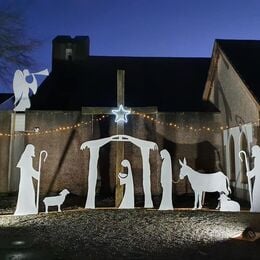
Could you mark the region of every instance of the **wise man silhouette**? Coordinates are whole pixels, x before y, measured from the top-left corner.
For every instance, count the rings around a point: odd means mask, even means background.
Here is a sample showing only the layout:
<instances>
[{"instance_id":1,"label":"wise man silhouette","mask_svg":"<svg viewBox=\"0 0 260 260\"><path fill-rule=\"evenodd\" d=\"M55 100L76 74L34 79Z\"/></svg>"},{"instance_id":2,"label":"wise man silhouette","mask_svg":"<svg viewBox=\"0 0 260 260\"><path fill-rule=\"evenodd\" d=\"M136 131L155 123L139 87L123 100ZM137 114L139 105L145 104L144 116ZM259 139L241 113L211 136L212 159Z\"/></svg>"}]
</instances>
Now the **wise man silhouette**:
<instances>
[{"instance_id":1,"label":"wise man silhouette","mask_svg":"<svg viewBox=\"0 0 260 260\"><path fill-rule=\"evenodd\" d=\"M34 169L33 166L33 157L35 157L35 148L32 144L28 144L25 149L17 165L18 168L20 168L20 180L19 185L18 198L16 208L14 215L20 215L37 214L38 210L36 206L36 202L35 191L33 182L33 178L37 180L39 180L39 172Z\"/></svg>"},{"instance_id":2,"label":"wise man silhouette","mask_svg":"<svg viewBox=\"0 0 260 260\"><path fill-rule=\"evenodd\" d=\"M254 167L251 171L247 172L247 175L249 179L252 179L254 176L254 183L252 193L252 199L251 212L260 212L260 148L258 145L254 145L252 148L252 157L254 157Z\"/></svg>"}]
</instances>

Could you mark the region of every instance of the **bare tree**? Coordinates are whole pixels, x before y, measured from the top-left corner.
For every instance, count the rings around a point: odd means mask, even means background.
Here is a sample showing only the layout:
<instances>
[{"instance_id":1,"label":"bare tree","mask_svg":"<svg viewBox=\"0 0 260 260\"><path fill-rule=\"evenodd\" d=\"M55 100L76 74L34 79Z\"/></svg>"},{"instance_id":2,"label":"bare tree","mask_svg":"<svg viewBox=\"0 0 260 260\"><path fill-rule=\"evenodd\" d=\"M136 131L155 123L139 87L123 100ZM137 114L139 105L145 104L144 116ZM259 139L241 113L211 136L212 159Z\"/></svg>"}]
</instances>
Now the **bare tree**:
<instances>
[{"instance_id":1,"label":"bare tree","mask_svg":"<svg viewBox=\"0 0 260 260\"><path fill-rule=\"evenodd\" d=\"M9 83L15 70L19 68L21 69L28 68L32 66L34 62L30 55L31 51L36 48L39 44L39 42L26 36L25 24L23 19L20 14L13 11L7 10L0 10L0 81L6 84Z\"/></svg>"}]
</instances>

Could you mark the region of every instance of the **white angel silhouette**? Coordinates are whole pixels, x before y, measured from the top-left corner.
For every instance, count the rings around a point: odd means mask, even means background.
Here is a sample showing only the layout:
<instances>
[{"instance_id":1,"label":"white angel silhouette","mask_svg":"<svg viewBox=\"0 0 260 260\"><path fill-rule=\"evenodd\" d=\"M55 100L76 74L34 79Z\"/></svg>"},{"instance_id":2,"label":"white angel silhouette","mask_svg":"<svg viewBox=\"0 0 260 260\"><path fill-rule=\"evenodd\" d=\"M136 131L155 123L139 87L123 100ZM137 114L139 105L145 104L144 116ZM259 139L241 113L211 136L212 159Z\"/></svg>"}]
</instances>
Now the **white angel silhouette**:
<instances>
[{"instance_id":1,"label":"white angel silhouette","mask_svg":"<svg viewBox=\"0 0 260 260\"><path fill-rule=\"evenodd\" d=\"M14 106L14 111L25 111L28 107L29 109L31 105L29 97L29 90L31 89L34 95L37 91L37 80L34 75L49 75L49 73L47 69L44 70L37 73L31 73L26 69L22 71L20 70L16 70L13 80L13 88L15 99ZM29 76L32 76L32 80L33 81L29 82L25 79Z\"/></svg>"}]
</instances>

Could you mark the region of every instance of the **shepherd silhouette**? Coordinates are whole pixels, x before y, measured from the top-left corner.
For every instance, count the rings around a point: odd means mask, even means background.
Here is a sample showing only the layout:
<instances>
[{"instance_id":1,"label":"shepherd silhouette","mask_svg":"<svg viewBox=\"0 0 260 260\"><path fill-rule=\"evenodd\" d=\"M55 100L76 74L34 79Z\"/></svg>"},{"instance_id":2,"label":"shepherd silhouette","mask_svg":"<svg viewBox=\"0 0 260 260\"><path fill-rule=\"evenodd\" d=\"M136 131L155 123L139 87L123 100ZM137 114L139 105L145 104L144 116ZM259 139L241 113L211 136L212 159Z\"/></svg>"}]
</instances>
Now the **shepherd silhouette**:
<instances>
[{"instance_id":1,"label":"shepherd silhouette","mask_svg":"<svg viewBox=\"0 0 260 260\"><path fill-rule=\"evenodd\" d=\"M249 179L255 178L254 179L254 183L252 191L252 199L251 212L260 212L260 148L258 145L254 145L252 148L252 157L254 157L254 167L251 171L247 172L247 175Z\"/></svg>"},{"instance_id":2,"label":"shepherd silhouette","mask_svg":"<svg viewBox=\"0 0 260 260\"><path fill-rule=\"evenodd\" d=\"M36 204L35 187L34 189L33 178L38 181L39 179L39 172L34 169L33 166L33 157L35 157L35 148L32 144L28 144L25 149L17 165L18 168L20 168L20 180L19 185L18 198L16 208L14 215L18 215L37 214L38 210Z\"/></svg>"}]
</instances>

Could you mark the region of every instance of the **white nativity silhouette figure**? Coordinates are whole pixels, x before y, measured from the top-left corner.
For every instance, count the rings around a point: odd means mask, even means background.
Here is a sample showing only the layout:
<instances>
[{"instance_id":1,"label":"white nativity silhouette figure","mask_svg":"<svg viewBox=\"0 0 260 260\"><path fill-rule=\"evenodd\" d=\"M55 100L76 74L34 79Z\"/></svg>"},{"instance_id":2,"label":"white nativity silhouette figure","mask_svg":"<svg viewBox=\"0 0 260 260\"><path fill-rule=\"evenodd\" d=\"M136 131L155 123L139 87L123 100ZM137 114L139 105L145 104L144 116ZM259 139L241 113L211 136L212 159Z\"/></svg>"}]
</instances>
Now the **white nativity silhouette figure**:
<instances>
[{"instance_id":1,"label":"white nativity silhouette figure","mask_svg":"<svg viewBox=\"0 0 260 260\"><path fill-rule=\"evenodd\" d=\"M14 111L20 111L20 112L24 111L29 108L30 108L31 104L30 101L29 92L30 88L35 95L37 91L37 80L35 76L36 75L42 75L46 76L50 74L49 73L47 69L41 71L36 73L31 73L26 69L22 71L20 70L16 70L13 80L13 89L15 98L14 105ZM29 82L27 81L27 77L28 77L31 76L33 81Z\"/></svg>"},{"instance_id":2,"label":"white nativity silhouette figure","mask_svg":"<svg viewBox=\"0 0 260 260\"><path fill-rule=\"evenodd\" d=\"M35 148L33 144L28 144L25 149L17 165L18 168L20 168L20 179L19 186L17 203L16 208L14 215L23 215L34 214L38 213L39 190L40 180L40 176L41 164L42 154L46 153L45 154L44 162L47 156L47 151L41 151L39 159L39 167L38 171L33 168L33 157L35 157ZM37 180L38 183L37 188L37 196L35 196L35 190L34 186L33 179Z\"/></svg>"},{"instance_id":3,"label":"white nativity silhouette figure","mask_svg":"<svg viewBox=\"0 0 260 260\"><path fill-rule=\"evenodd\" d=\"M120 140L130 142L134 144L140 148L141 150L142 159L143 173L143 180L144 202L144 207L147 208L153 208L153 204L151 190L151 182L150 175L151 173L149 159L150 150L158 150L158 147L156 143L149 141L139 139L131 136L125 135L119 135L120 139Z\"/></svg>"},{"instance_id":4,"label":"white nativity silhouette figure","mask_svg":"<svg viewBox=\"0 0 260 260\"><path fill-rule=\"evenodd\" d=\"M161 185L163 190L162 193L162 198L159 210L173 210L172 195L172 170L171 157L169 153L166 149L165 149L160 152L160 154L162 159L163 159L161 167Z\"/></svg>"},{"instance_id":5,"label":"white nativity silhouette figure","mask_svg":"<svg viewBox=\"0 0 260 260\"><path fill-rule=\"evenodd\" d=\"M196 171L187 165L186 159L184 158L183 163L180 159L179 162L181 166L179 178L182 180L186 176L187 176L193 190L195 194L194 207L193 209L202 208L202 196L203 192L215 192L224 193L227 195L232 192L231 191L229 181L229 179L223 173L219 171L219 172L203 174ZM199 204L198 208L197 204Z\"/></svg>"},{"instance_id":6,"label":"white nativity silhouette figure","mask_svg":"<svg viewBox=\"0 0 260 260\"><path fill-rule=\"evenodd\" d=\"M251 207L250 211L253 212L260 212L260 148L257 144L252 147L252 157L254 157L254 167L251 171L249 168L248 162L246 157L246 153L244 151L240 151L239 155L241 159L241 153L244 153L246 161L246 165L248 181L249 194L250 196ZM254 183L252 188L252 183L251 179L253 179L254 177Z\"/></svg>"},{"instance_id":7,"label":"white nativity silhouette figure","mask_svg":"<svg viewBox=\"0 0 260 260\"><path fill-rule=\"evenodd\" d=\"M89 162L88 185L87 199L86 201L85 208L95 208L95 199L96 187L98 171L98 166L99 152L100 148L111 141L116 141L120 138L119 137L115 135L110 137L96 140L92 140L84 142L79 149L84 150L85 148L89 148L90 153Z\"/></svg>"},{"instance_id":8,"label":"white nativity silhouette figure","mask_svg":"<svg viewBox=\"0 0 260 260\"><path fill-rule=\"evenodd\" d=\"M128 160L124 160L120 163L123 167L127 167L127 173L119 173L118 176L120 180L120 185L125 185L125 190L123 198L119 207L121 209L133 209L134 207L135 202L134 197L134 188L132 172L131 166L129 161Z\"/></svg>"},{"instance_id":9,"label":"white nativity silhouette figure","mask_svg":"<svg viewBox=\"0 0 260 260\"><path fill-rule=\"evenodd\" d=\"M230 199L226 194L222 193L221 193L219 198L218 201L219 199L219 204L217 208L218 209L219 207L220 211L224 211L239 212L240 210L240 204L237 202Z\"/></svg>"},{"instance_id":10,"label":"white nativity silhouette figure","mask_svg":"<svg viewBox=\"0 0 260 260\"><path fill-rule=\"evenodd\" d=\"M141 151L143 171L143 185L145 201L144 206L146 208L152 208L153 206L151 191L150 168L149 156L150 150L159 149L156 143L149 141L143 140L126 135L115 135L110 137L94 140L87 141L83 143L80 148L82 150L89 147L90 155L89 161L88 182L88 187L87 198L85 208L89 208L91 209L95 208L95 196L97 179L98 167L99 151L101 147L108 143L112 141L117 141L130 142L134 144L139 147Z\"/></svg>"},{"instance_id":11,"label":"white nativity silhouette figure","mask_svg":"<svg viewBox=\"0 0 260 260\"><path fill-rule=\"evenodd\" d=\"M58 196L45 197L43 201L45 206L45 213L48 213L48 207L53 206L57 206L58 208L58 212L61 212L61 205L64 203L66 196L70 193L67 189L63 189L59 194Z\"/></svg>"}]
</instances>

